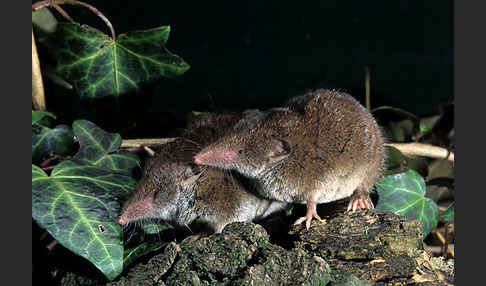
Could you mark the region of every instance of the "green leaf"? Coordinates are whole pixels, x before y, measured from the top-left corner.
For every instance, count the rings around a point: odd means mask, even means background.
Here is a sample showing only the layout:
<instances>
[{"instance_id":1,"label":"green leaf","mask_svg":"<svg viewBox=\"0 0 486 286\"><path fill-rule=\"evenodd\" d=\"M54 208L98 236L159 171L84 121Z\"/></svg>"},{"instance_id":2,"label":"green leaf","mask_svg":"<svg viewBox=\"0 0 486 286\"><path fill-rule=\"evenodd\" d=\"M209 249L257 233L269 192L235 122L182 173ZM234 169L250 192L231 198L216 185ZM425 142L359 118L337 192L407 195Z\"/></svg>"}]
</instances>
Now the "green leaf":
<instances>
[{"instance_id":1,"label":"green leaf","mask_svg":"<svg viewBox=\"0 0 486 286\"><path fill-rule=\"evenodd\" d=\"M134 169L142 167L139 157L132 152L121 150L119 150L122 140L120 135L116 133L108 133L91 122L86 120L76 120L73 124L73 130L78 140L80 146L78 152L72 159L80 161L96 166L111 169L111 170L129 175L131 175Z\"/></svg>"},{"instance_id":2,"label":"green leaf","mask_svg":"<svg viewBox=\"0 0 486 286\"><path fill-rule=\"evenodd\" d=\"M285 210L285 216L289 216L292 215L293 209L293 205L290 205L286 207Z\"/></svg>"},{"instance_id":3,"label":"green leaf","mask_svg":"<svg viewBox=\"0 0 486 286\"><path fill-rule=\"evenodd\" d=\"M32 13L32 24L39 29L45 33L53 33L56 29L57 23L58 23L56 19L52 13L45 7L33 12Z\"/></svg>"},{"instance_id":4,"label":"green leaf","mask_svg":"<svg viewBox=\"0 0 486 286\"><path fill-rule=\"evenodd\" d=\"M393 117L393 121L397 121L405 119L409 119L413 121L414 125L415 124L418 128L420 123L420 118L414 114L405 110L402 109L389 106L381 106L379 107L374 109L370 111L375 115L382 113L386 113Z\"/></svg>"},{"instance_id":5,"label":"green leaf","mask_svg":"<svg viewBox=\"0 0 486 286\"><path fill-rule=\"evenodd\" d=\"M201 112L197 111L193 111L190 113L194 116L203 116L209 114L209 112Z\"/></svg>"},{"instance_id":6,"label":"green leaf","mask_svg":"<svg viewBox=\"0 0 486 286\"><path fill-rule=\"evenodd\" d=\"M433 126L437 123L440 118L440 115L435 115L429 117L421 118L420 123L420 128L423 133L427 132L433 129Z\"/></svg>"},{"instance_id":7,"label":"green leaf","mask_svg":"<svg viewBox=\"0 0 486 286\"><path fill-rule=\"evenodd\" d=\"M425 157L419 156L408 156L410 157L405 157L406 161L406 165L407 169L412 169L414 170L424 178L428 176L428 169L429 159Z\"/></svg>"},{"instance_id":8,"label":"green leaf","mask_svg":"<svg viewBox=\"0 0 486 286\"><path fill-rule=\"evenodd\" d=\"M152 221L146 221L148 222L144 222L141 227L144 233L149 234L157 234L162 231L173 228L173 227L167 224L156 223Z\"/></svg>"},{"instance_id":9,"label":"green leaf","mask_svg":"<svg viewBox=\"0 0 486 286\"><path fill-rule=\"evenodd\" d=\"M60 162L53 170L50 177L39 167L32 165L32 215L39 225L45 229L61 244L75 253L89 260L111 280L121 273L123 266L123 253L122 230L117 220L120 210L120 198L126 197L135 187L136 181L128 176L114 173L108 169L77 163L70 160Z\"/></svg>"},{"instance_id":10,"label":"green leaf","mask_svg":"<svg viewBox=\"0 0 486 286\"><path fill-rule=\"evenodd\" d=\"M455 182L454 178L441 177L437 177L439 178L434 178L430 180L426 181L427 190L425 196L430 198L436 202L443 200L453 199L454 196L453 193Z\"/></svg>"},{"instance_id":11,"label":"green leaf","mask_svg":"<svg viewBox=\"0 0 486 286\"><path fill-rule=\"evenodd\" d=\"M405 216L406 218L421 221L423 226L422 235L423 240L437 225L439 212L437 204L431 199L424 197L426 190L424 179L414 170L409 170L406 172L387 176L379 182L377 184L376 188L379 196L379 200L376 209L379 212L389 212Z\"/></svg>"},{"instance_id":12,"label":"green leaf","mask_svg":"<svg viewBox=\"0 0 486 286\"><path fill-rule=\"evenodd\" d=\"M50 128L51 122L47 119L56 119L56 115L52 113L43 111L32 111L32 162L37 164L51 154L64 155L68 154L74 151L75 146L74 139L74 135L71 129L66 125L59 125L52 129Z\"/></svg>"},{"instance_id":13,"label":"green leaf","mask_svg":"<svg viewBox=\"0 0 486 286\"><path fill-rule=\"evenodd\" d=\"M455 177L453 165L451 161L440 159L435 159L435 160L429 163L427 167L428 167L428 179L430 180L436 178L453 178Z\"/></svg>"},{"instance_id":14,"label":"green leaf","mask_svg":"<svg viewBox=\"0 0 486 286\"><path fill-rule=\"evenodd\" d=\"M446 221L449 222L454 222L454 212L455 202L452 202L447 209L442 213L441 218Z\"/></svg>"},{"instance_id":15,"label":"green leaf","mask_svg":"<svg viewBox=\"0 0 486 286\"><path fill-rule=\"evenodd\" d=\"M387 135L394 141L401 142L406 141L406 137L411 136L415 136L420 129L420 118L412 113L402 109L389 106L382 106L372 110L373 115L381 122L389 122L387 128L389 133L391 133Z\"/></svg>"},{"instance_id":16,"label":"green leaf","mask_svg":"<svg viewBox=\"0 0 486 286\"><path fill-rule=\"evenodd\" d=\"M138 91L142 83L153 81L163 77L171 78L181 75L189 69L189 65L176 55L169 52L165 47L171 28L167 26L141 31L135 31L120 35L115 41L100 31L85 25L70 23L59 23L56 35L56 44L52 51L58 61L57 72L65 79L73 85L82 98L99 98L109 96L119 97L124 94Z\"/></svg>"},{"instance_id":17,"label":"green leaf","mask_svg":"<svg viewBox=\"0 0 486 286\"><path fill-rule=\"evenodd\" d=\"M32 126L37 125L42 125L48 127L50 127L43 122L42 121L45 117L49 117L55 119L56 119L56 115L50 112L42 111L36 111L32 110Z\"/></svg>"},{"instance_id":18,"label":"green leaf","mask_svg":"<svg viewBox=\"0 0 486 286\"><path fill-rule=\"evenodd\" d=\"M124 268L125 268L138 258L144 255L157 250L158 250L169 243L167 242L145 242L141 244L132 248L126 249L125 248L124 255L124 259L123 264Z\"/></svg>"},{"instance_id":19,"label":"green leaf","mask_svg":"<svg viewBox=\"0 0 486 286\"><path fill-rule=\"evenodd\" d=\"M399 172L403 172L404 167L403 164L405 160L405 159L402 153L396 148L390 146L386 146L387 155L385 163L386 168L385 175L393 174Z\"/></svg>"},{"instance_id":20,"label":"green leaf","mask_svg":"<svg viewBox=\"0 0 486 286\"><path fill-rule=\"evenodd\" d=\"M453 146L455 145L455 132L454 127L447 135L447 137L450 141L450 145Z\"/></svg>"},{"instance_id":21,"label":"green leaf","mask_svg":"<svg viewBox=\"0 0 486 286\"><path fill-rule=\"evenodd\" d=\"M73 140L74 135L71 129L66 125L59 125L52 129L37 124L33 126L32 141L32 162L37 163L41 162L46 157L51 154L64 155L69 154L74 151L75 146L74 139Z\"/></svg>"},{"instance_id":22,"label":"green leaf","mask_svg":"<svg viewBox=\"0 0 486 286\"><path fill-rule=\"evenodd\" d=\"M426 132L430 130L426 124L422 122L420 122L420 127L419 127L421 132Z\"/></svg>"}]
</instances>

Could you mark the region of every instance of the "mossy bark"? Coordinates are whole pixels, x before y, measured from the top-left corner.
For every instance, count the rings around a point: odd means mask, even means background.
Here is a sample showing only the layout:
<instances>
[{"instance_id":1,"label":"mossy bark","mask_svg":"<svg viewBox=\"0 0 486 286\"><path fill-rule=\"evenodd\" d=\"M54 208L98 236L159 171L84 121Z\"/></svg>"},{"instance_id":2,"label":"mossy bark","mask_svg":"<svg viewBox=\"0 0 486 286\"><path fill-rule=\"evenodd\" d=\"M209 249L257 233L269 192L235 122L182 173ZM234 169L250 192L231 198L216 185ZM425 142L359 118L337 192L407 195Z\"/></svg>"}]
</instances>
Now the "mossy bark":
<instances>
[{"instance_id":1,"label":"mossy bark","mask_svg":"<svg viewBox=\"0 0 486 286\"><path fill-rule=\"evenodd\" d=\"M250 222L229 224L221 234L211 235L190 243L170 243L161 253L157 254L145 263L140 263L126 270L119 278L109 283L75 279L71 273L64 278L64 285L228 285L408 285L453 285L453 266L447 264L441 259L429 257L421 248L421 226L419 222L407 220L400 216L389 214L377 214L373 212L360 213L354 214L341 214L327 219L326 223L313 222L310 229L306 230L303 225L291 227L288 238L294 244L287 249L269 242L269 236L263 227Z\"/></svg>"},{"instance_id":2,"label":"mossy bark","mask_svg":"<svg viewBox=\"0 0 486 286\"><path fill-rule=\"evenodd\" d=\"M168 245L162 254L156 255L146 264L142 267L135 267L131 269L122 277L116 281L109 283L109 285L325 285L329 280L329 266L321 257L313 257L299 249L287 250L279 246L270 244L268 240L268 234L261 226L251 223L234 223L227 226L222 233L202 238L197 241L186 244L179 245L173 242Z\"/></svg>"},{"instance_id":3,"label":"mossy bark","mask_svg":"<svg viewBox=\"0 0 486 286\"><path fill-rule=\"evenodd\" d=\"M295 247L300 248L313 255L320 256L328 262L331 268L331 285L339 285L349 279L350 275L374 285L422 285L417 284L420 280L420 273L426 273L419 269L419 264L423 263L425 254L422 250L421 225L419 221L410 221L403 217L392 214L378 214L373 211L350 214L342 214L320 223L314 223L309 230L299 226L294 226L290 231ZM429 277L436 277L427 281L437 283L428 285L452 285L453 281L453 274L447 266L443 265L447 273L443 275L433 270L426 271Z\"/></svg>"}]
</instances>

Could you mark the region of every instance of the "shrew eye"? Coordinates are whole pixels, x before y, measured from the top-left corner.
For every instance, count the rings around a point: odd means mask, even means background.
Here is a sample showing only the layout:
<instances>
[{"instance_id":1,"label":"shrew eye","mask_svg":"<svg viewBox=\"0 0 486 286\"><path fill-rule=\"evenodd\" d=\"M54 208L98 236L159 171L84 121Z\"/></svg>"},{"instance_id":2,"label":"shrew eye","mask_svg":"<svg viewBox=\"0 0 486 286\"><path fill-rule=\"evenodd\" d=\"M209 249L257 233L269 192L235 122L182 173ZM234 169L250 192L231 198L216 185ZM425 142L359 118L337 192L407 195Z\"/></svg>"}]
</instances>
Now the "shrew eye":
<instances>
[{"instance_id":1,"label":"shrew eye","mask_svg":"<svg viewBox=\"0 0 486 286\"><path fill-rule=\"evenodd\" d=\"M244 149L240 149L239 151L238 149L238 154L241 155L245 154L244 153Z\"/></svg>"}]
</instances>

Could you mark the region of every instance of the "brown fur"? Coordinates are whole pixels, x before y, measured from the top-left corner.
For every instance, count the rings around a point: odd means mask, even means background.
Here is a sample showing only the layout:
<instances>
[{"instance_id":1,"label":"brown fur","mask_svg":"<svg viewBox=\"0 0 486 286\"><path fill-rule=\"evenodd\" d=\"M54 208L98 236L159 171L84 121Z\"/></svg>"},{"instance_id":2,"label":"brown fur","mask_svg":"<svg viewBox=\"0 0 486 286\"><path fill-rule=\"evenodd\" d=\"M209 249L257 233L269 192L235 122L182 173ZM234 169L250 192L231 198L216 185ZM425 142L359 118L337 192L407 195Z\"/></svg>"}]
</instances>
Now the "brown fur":
<instances>
[{"instance_id":1,"label":"brown fur","mask_svg":"<svg viewBox=\"0 0 486 286\"><path fill-rule=\"evenodd\" d=\"M211 229L210 231L220 232L225 225L234 221L247 221L264 216L270 205L270 201L264 200L247 190L248 186L244 185L229 172L215 168L194 166L191 162L192 156L206 144L219 137L241 119L241 115L231 114L224 114L220 115L209 115L194 123L182 133L182 138L167 144L162 148L157 158L152 160L138 185L136 190L124 205L120 220L122 224L144 218L159 218L176 225L184 225L189 224L196 220L207 224Z\"/></svg>"},{"instance_id":2,"label":"brown fur","mask_svg":"<svg viewBox=\"0 0 486 286\"><path fill-rule=\"evenodd\" d=\"M348 197L355 191L368 193L381 177L385 156L382 134L371 114L353 98L349 94L327 90L318 90L290 100L286 108L271 110L263 120L252 128L231 133L221 138L201 151L195 158L196 163L234 170L250 178L256 179L260 193L268 198L282 201L303 203L310 201L321 203Z\"/></svg>"}]
</instances>

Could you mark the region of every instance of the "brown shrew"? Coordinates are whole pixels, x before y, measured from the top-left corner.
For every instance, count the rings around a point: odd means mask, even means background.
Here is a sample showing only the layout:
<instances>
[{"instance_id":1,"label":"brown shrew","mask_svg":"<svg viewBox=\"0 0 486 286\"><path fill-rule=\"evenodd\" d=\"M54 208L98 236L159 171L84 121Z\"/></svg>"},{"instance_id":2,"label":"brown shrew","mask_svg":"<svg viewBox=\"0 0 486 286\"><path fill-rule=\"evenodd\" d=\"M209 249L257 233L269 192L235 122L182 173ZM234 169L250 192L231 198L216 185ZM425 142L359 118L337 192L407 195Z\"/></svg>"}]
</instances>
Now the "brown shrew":
<instances>
[{"instance_id":1,"label":"brown shrew","mask_svg":"<svg viewBox=\"0 0 486 286\"><path fill-rule=\"evenodd\" d=\"M192 163L192 156L208 143L214 141L240 121L241 114L209 114L191 124L183 133L181 138L166 144L162 147L159 155L148 162L143 175L134 192L124 204L119 223L123 225L136 221L151 218L157 218L178 226L188 225L194 222L202 223L208 227L207 232L220 232L226 224L236 221L249 221L264 217L273 212L285 208L285 203L265 199L256 193L252 193L248 186L228 171L211 167L197 166Z\"/></svg>"},{"instance_id":2,"label":"brown shrew","mask_svg":"<svg viewBox=\"0 0 486 286\"><path fill-rule=\"evenodd\" d=\"M385 158L384 139L378 126L371 113L350 95L339 91L319 89L289 100L285 107L272 109L266 112L264 117L250 127L232 131L201 150L193 159L195 164L211 166L223 169L234 170L256 182L256 189L260 194L268 199L291 203L307 203L307 215L296 220L295 225L305 221L308 229L313 218L320 219L316 211L316 204L334 201L351 196L348 208L351 212L361 209L372 209L373 205L369 197L369 192L382 176Z\"/></svg>"}]
</instances>

